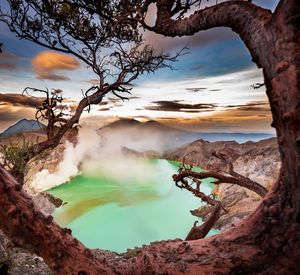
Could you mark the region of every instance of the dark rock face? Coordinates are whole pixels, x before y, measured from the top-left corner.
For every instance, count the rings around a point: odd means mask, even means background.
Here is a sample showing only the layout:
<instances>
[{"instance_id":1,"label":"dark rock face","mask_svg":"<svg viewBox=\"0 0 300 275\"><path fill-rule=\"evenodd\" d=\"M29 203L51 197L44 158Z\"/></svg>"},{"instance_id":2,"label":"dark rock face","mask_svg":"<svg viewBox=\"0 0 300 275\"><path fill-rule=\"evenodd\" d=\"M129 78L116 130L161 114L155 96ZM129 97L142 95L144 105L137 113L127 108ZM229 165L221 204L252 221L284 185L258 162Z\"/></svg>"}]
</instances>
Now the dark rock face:
<instances>
[{"instance_id":1,"label":"dark rock face","mask_svg":"<svg viewBox=\"0 0 300 275\"><path fill-rule=\"evenodd\" d=\"M19 275L50 275L54 274L47 266L42 258L23 249L15 246L6 236L0 229L0 275L4 274ZM62 205L62 200L51 195L45 192L42 192L32 198L37 208L41 210L44 214L48 215L52 215L55 209L56 208Z\"/></svg>"},{"instance_id":2,"label":"dark rock face","mask_svg":"<svg viewBox=\"0 0 300 275\"><path fill-rule=\"evenodd\" d=\"M21 248L17 247L8 239L4 233L0 229L0 274L25 275L47 275L54 274L45 263L43 259ZM45 139L45 135L43 132L43 125L38 123L34 120L22 120L12 126L6 131L4 135L0 135L1 144L18 143L24 139L27 141L34 141L38 139L41 141ZM62 201L45 192L42 192L32 198L38 209L39 209L47 215L51 215L55 209L61 205ZM74 143L75 138L71 139L70 134L66 137Z\"/></svg>"},{"instance_id":3,"label":"dark rock face","mask_svg":"<svg viewBox=\"0 0 300 275\"><path fill-rule=\"evenodd\" d=\"M3 275L7 274L14 275L55 275L48 267L45 263L43 259L31 253L30 253L23 249L14 246L14 244L6 237L4 233L0 229L0 274Z\"/></svg>"},{"instance_id":4,"label":"dark rock face","mask_svg":"<svg viewBox=\"0 0 300 275\"><path fill-rule=\"evenodd\" d=\"M43 259L19 247L15 247L13 243L6 237L4 233L0 229L0 274L23 275L47 275L54 274L48 267L45 263ZM54 197L47 193L43 192L32 198L37 207L47 215L51 215L55 209L63 203L60 199Z\"/></svg>"},{"instance_id":5,"label":"dark rock face","mask_svg":"<svg viewBox=\"0 0 300 275\"><path fill-rule=\"evenodd\" d=\"M45 214L52 215L55 209L62 205L63 201L60 199L53 196L52 195L45 192L42 192L32 198L37 207L42 210Z\"/></svg>"},{"instance_id":6,"label":"dark rock face","mask_svg":"<svg viewBox=\"0 0 300 275\"><path fill-rule=\"evenodd\" d=\"M234 171L255 181L261 184L269 190L277 179L281 165L278 149L277 140L273 138L266 140L262 140L258 142L248 142L241 144L234 141L230 141L210 142L202 140L198 140L188 145L168 153L163 156L166 158L172 160L184 161L186 163L201 167L207 170L220 171L226 170L222 161L212 155L213 151L225 154L229 161L233 163ZM215 225L215 229L225 230L237 224L242 219L251 213L258 205L261 199L258 195L240 186L225 183L215 187L214 192L221 201L224 207L228 212L223 211L219 220ZM191 211L192 214L199 217L206 218L210 212L210 207L205 206Z\"/></svg>"},{"instance_id":7,"label":"dark rock face","mask_svg":"<svg viewBox=\"0 0 300 275\"><path fill-rule=\"evenodd\" d=\"M21 248L17 247L8 239L4 233L0 229L0 274L23 275L50 275L54 274L48 267L45 263L43 259ZM32 198L36 206L47 215L51 215L55 209L63 203L60 199L54 197L47 193L43 192Z\"/></svg>"}]
</instances>

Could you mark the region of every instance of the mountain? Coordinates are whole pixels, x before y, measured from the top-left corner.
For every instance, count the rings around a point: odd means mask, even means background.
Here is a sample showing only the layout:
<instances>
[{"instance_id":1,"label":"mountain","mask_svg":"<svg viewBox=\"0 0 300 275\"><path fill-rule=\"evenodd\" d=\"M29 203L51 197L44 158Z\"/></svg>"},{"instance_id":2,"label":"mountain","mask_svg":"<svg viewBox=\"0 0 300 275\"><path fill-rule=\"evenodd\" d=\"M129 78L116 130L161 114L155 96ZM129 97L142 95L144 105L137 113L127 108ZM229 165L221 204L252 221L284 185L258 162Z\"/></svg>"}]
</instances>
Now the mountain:
<instances>
[{"instance_id":1,"label":"mountain","mask_svg":"<svg viewBox=\"0 0 300 275\"><path fill-rule=\"evenodd\" d=\"M131 149L144 151L147 150L153 150L162 152L168 151L200 139L206 140L211 142L218 141L235 141L239 143L250 141L257 141L274 137L274 135L265 133L218 133L196 132L181 130L164 124L154 120L151 120L143 123L133 119L121 119L105 126L97 131L109 139L117 140L117 137L122 137L122 141L126 143L125 140L130 140L130 144L123 144L122 145ZM141 143L146 144L152 144L152 147L141 147ZM133 142L139 145L138 147L133 146Z\"/></svg>"},{"instance_id":2,"label":"mountain","mask_svg":"<svg viewBox=\"0 0 300 275\"><path fill-rule=\"evenodd\" d=\"M225 164L213 155L213 151L224 153L227 157L227 161L233 162L242 157L243 159L250 158L254 159L258 155L263 162L268 158L279 161L279 155L277 143L277 138L269 138L257 142L249 141L241 144L234 141L220 141L210 142L206 140L200 139L171 151L165 153L163 157L170 160L174 160L183 162L184 161L190 164L207 169L221 169ZM259 167L261 168L255 171L261 170L262 166ZM247 164L244 165L246 168Z\"/></svg>"},{"instance_id":3,"label":"mountain","mask_svg":"<svg viewBox=\"0 0 300 275\"><path fill-rule=\"evenodd\" d=\"M180 133L185 132L182 130L180 130L164 124L156 121L154 120L150 120L140 124L140 128L145 129L158 131L165 132L171 132L175 133L175 132L179 134Z\"/></svg>"},{"instance_id":4,"label":"mountain","mask_svg":"<svg viewBox=\"0 0 300 275\"><path fill-rule=\"evenodd\" d=\"M27 132L31 132L43 130L46 126L43 124L35 120L34 120L23 119L19 121L5 130L5 131L0 134L0 138L6 138L15 135L19 133Z\"/></svg>"},{"instance_id":5,"label":"mountain","mask_svg":"<svg viewBox=\"0 0 300 275\"><path fill-rule=\"evenodd\" d=\"M103 127L102 130L103 128L107 128L116 129L126 127L133 127L138 125L142 123L137 120L133 119L122 118L109 124L108 125Z\"/></svg>"},{"instance_id":6,"label":"mountain","mask_svg":"<svg viewBox=\"0 0 300 275\"><path fill-rule=\"evenodd\" d=\"M152 131L171 132L184 132L181 130L179 130L161 123L154 120L150 120L145 122L141 122L137 120L133 119L122 118L107 125L100 129L105 131L112 130L120 130L125 128L128 129L136 129L148 131Z\"/></svg>"}]
</instances>

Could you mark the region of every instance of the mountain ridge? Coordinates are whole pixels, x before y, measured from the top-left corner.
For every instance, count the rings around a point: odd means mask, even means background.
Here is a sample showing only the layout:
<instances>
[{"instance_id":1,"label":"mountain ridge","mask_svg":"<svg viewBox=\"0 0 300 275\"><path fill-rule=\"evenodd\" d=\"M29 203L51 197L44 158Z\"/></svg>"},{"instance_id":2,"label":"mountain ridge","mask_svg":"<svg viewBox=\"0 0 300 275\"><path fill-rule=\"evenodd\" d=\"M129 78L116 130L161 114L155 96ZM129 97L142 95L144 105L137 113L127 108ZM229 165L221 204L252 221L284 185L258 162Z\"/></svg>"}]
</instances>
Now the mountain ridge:
<instances>
[{"instance_id":1,"label":"mountain ridge","mask_svg":"<svg viewBox=\"0 0 300 275\"><path fill-rule=\"evenodd\" d=\"M160 122L154 120L150 120L145 122L141 122L137 120L133 119L120 119L97 130L103 133L107 133L111 132L118 135L118 131L128 130L126 133L136 139L144 135L147 137L154 136L158 134L160 138L161 143L166 144L166 150L174 149L176 148L200 139L206 140L210 142L219 141L235 141L239 143L244 143L248 141L257 141L270 138L275 137L275 135L267 133L255 133L257 132L249 133L232 133L198 132L194 132L182 129L178 129Z\"/></svg>"},{"instance_id":2,"label":"mountain ridge","mask_svg":"<svg viewBox=\"0 0 300 275\"><path fill-rule=\"evenodd\" d=\"M28 119L25 118L18 121L14 124L10 126L0 134L0 138L5 138L13 136L19 133L30 132L40 131L44 130L46 126L43 124L35 120L30 119Z\"/></svg>"}]
</instances>

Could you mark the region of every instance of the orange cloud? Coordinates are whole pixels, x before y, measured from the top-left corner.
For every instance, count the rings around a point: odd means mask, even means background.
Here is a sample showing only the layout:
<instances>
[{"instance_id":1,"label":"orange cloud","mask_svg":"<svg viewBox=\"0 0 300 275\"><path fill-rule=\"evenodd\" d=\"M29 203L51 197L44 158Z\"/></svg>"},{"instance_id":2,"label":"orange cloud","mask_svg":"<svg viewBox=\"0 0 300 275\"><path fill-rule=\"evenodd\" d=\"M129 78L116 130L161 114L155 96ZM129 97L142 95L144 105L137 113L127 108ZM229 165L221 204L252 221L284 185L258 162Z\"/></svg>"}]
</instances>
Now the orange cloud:
<instances>
[{"instance_id":1,"label":"orange cloud","mask_svg":"<svg viewBox=\"0 0 300 275\"><path fill-rule=\"evenodd\" d=\"M37 75L37 79L45 79L57 81L60 80L69 80L69 78L58 73L57 70L67 70L69 71L79 69L80 63L74 58L65 54L49 51L43 51L36 56L32 60L33 69Z\"/></svg>"},{"instance_id":2,"label":"orange cloud","mask_svg":"<svg viewBox=\"0 0 300 275\"><path fill-rule=\"evenodd\" d=\"M272 121L272 117L268 102L251 102L244 105L228 106L228 109L217 112L213 112L203 117L185 118L175 117L157 118L157 120L176 127L191 131L214 132L274 132L270 125Z\"/></svg>"}]
</instances>

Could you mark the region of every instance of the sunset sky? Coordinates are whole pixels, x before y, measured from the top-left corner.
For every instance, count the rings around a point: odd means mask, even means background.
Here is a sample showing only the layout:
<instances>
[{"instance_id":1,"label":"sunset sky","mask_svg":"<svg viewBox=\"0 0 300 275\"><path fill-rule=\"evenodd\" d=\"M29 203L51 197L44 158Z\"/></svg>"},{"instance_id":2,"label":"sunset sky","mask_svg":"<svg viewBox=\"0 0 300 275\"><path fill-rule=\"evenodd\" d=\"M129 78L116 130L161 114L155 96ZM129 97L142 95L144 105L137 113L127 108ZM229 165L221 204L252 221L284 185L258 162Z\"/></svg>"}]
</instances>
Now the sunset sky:
<instances>
[{"instance_id":1,"label":"sunset sky","mask_svg":"<svg viewBox=\"0 0 300 275\"><path fill-rule=\"evenodd\" d=\"M189 53L179 58L177 62L173 64L174 70L165 69L158 71L151 75L145 75L139 78L134 84L130 101L123 102L110 95L106 96L103 103L99 106L94 107L91 113L83 115L83 120L101 124L107 119L113 119L119 117L128 117L144 120L154 119L178 127L194 131L213 132L274 132L270 126L271 116L264 87L254 90L251 85L258 82L263 82L261 70L257 69L251 61L251 56L237 35L224 28L219 28L200 33L192 37L174 38L165 38L149 32L145 33L145 40L156 48L171 52L178 51L185 46L189 46ZM81 91L89 88L95 77L91 71L81 62L74 57L48 50L33 43L16 39L6 26L0 23L0 41L4 44L2 48L3 52L0 57L0 132L4 130L10 125L23 118L34 118L35 110L31 101L24 99L21 95L24 88L28 86L37 88L62 89L66 98L71 102L79 101L82 95ZM273 10L278 0L261 0L252 2Z\"/></svg>"}]
</instances>

